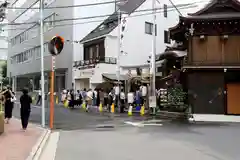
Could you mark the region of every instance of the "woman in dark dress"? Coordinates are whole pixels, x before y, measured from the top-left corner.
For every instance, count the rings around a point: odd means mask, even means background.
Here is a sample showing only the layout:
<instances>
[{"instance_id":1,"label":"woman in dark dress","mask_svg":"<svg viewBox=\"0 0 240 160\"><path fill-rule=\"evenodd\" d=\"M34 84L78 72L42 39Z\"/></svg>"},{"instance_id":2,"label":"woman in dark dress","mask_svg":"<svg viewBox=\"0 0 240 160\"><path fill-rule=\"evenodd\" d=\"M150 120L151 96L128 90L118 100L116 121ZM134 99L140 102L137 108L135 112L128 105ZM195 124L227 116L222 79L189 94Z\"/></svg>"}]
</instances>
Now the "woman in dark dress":
<instances>
[{"instance_id":1,"label":"woman in dark dress","mask_svg":"<svg viewBox=\"0 0 240 160\"><path fill-rule=\"evenodd\" d=\"M23 89L23 94L20 98L21 107L20 112L21 115L22 129L25 131L27 128L30 115L31 109L32 98L28 95L28 91L27 89Z\"/></svg>"},{"instance_id":2,"label":"woman in dark dress","mask_svg":"<svg viewBox=\"0 0 240 160\"><path fill-rule=\"evenodd\" d=\"M5 121L8 125L10 118L11 120L12 116L13 104L11 100L14 96L11 90L9 89L11 88L7 88L6 92L4 93L5 99L5 106L4 104L5 108Z\"/></svg>"},{"instance_id":3,"label":"woman in dark dress","mask_svg":"<svg viewBox=\"0 0 240 160\"><path fill-rule=\"evenodd\" d=\"M72 90L70 90L70 95L69 108L73 109L74 107L74 100L75 102L74 91Z\"/></svg>"}]
</instances>

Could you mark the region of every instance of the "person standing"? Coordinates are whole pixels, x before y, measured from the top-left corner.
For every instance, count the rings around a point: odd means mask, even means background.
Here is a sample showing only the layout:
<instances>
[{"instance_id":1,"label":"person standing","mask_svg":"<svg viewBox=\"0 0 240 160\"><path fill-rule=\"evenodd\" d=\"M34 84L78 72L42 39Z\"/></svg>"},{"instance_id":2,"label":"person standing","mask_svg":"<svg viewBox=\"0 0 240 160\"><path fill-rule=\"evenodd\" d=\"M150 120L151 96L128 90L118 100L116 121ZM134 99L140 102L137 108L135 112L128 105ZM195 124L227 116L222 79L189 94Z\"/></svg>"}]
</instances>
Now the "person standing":
<instances>
[{"instance_id":1,"label":"person standing","mask_svg":"<svg viewBox=\"0 0 240 160\"><path fill-rule=\"evenodd\" d=\"M69 106L72 110L73 109L75 104L74 103L75 99L74 101L74 90L70 90L68 94L69 94L69 99L68 97L69 102Z\"/></svg>"},{"instance_id":2,"label":"person standing","mask_svg":"<svg viewBox=\"0 0 240 160\"><path fill-rule=\"evenodd\" d=\"M79 89L78 91L77 89L76 98L76 105L79 106L82 104L82 96Z\"/></svg>"},{"instance_id":3,"label":"person standing","mask_svg":"<svg viewBox=\"0 0 240 160\"><path fill-rule=\"evenodd\" d=\"M124 113L125 103L125 98L126 100L125 96L124 89L121 89L120 96L120 113Z\"/></svg>"},{"instance_id":4,"label":"person standing","mask_svg":"<svg viewBox=\"0 0 240 160\"><path fill-rule=\"evenodd\" d=\"M41 103L42 93L40 89L38 92L38 99L36 105L40 105L38 104Z\"/></svg>"},{"instance_id":5,"label":"person standing","mask_svg":"<svg viewBox=\"0 0 240 160\"><path fill-rule=\"evenodd\" d=\"M93 95L93 93L91 89L89 89L87 93L86 102L87 100L87 106L86 111L88 111L89 107L92 107Z\"/></svg>"},{"instance_id":6,"label":"person standing","mask_svg":"<svg viewBox=\"0 0 240 160\"><path fill-rule=\"evenodd\" d=\"M23 93L21 97L20 98L20 105L21 103L20 113L21 117L22 129L25 131L27 128L30 115L31 109L32 98L28 95L28 91L27 89L23 89L22 93Z\"/></svg>"},{"instance_id":7,"label":"person standing","mask_svg":"<svg viewBox=\"0 0 240 160\"><path fill-rule=\"evenodd\" d=\"M5 102L5 106L4 104L5 108L5 123L7 123L7 125L12 117L12 113L13 107L12 99L14 96L11 90L10 91L10 87L9 86L6 90L5 94L4 92Z\"/></svg>"}]
</instances>

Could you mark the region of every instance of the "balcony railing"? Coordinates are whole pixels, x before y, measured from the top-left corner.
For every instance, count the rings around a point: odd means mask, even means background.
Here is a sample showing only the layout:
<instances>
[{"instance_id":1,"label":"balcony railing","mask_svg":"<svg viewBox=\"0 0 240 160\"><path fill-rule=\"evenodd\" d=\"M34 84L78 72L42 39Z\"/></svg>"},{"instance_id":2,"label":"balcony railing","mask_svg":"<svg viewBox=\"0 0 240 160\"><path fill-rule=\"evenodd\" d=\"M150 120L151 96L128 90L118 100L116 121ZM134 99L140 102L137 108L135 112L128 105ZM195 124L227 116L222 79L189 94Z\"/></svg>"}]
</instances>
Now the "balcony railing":
<instances>
[{"instance_id":1,"label":"balcony railing","mask_svg":"<svg viewBox=\"0 0 240 160\"><path fill-rule=\"evenodd\" d=\"M73 67L75 67L80 69L89 68L94 68L96 64L100 63L111 64L115 64L117 63L117 59L113 57L99 57L101 58L96 58L88 60L84 60L76 61L74 62Z\"/></svg>"}]
</instances>

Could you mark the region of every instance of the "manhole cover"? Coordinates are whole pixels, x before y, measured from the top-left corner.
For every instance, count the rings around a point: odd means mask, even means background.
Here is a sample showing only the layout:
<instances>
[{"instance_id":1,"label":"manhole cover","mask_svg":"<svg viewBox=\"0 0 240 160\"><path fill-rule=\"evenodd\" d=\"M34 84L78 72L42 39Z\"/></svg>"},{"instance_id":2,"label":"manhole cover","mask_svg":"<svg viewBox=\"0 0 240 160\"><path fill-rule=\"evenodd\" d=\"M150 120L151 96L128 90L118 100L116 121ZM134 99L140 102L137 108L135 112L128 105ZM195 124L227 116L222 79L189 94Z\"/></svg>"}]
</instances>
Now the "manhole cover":
<instances>
[{"instance_id":1,"label":"manhole cover","mask_svg":"<svg viewBox=\"0 0 240 160\"><path fill-rule=\"evenodd\" d=\"M102 128L103 129L108 129L115 128L115 126L111 124L107 125L99 125L95 127L100 129Z\"/></svg>"}]
</instances>

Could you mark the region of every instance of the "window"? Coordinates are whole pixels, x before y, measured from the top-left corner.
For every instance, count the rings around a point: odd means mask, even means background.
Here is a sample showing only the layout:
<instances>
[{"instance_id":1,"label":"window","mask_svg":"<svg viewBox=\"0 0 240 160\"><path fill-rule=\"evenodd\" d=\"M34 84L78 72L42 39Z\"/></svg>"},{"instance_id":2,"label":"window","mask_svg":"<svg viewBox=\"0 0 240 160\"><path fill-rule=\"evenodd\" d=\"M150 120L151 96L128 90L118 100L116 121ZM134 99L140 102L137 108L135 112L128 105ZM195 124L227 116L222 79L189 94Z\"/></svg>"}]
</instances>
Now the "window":
<instances>
[{"instance_id":1,"label":"window","mask_svg":"<svg viewBox=\"0 0 240 160\"><path fill-rule=\"evenodd\" d=\"M100 52L100 44L95 44L90 46L84 47L84 60L95 60L100 58L101 57Z\"/></svg>"},{"instance_id":2,"label":"window","mask_svg":"<svg viewBox=\"0 0 240 160\"><path fill-rule=\"evenodd\" d=\"M164 43L170 44L170 40L169 31L164 30Z\"/></svg>"},{"instance_id":3,"label":"window","mask_svg":"<svg viewBox=\"0 0 240 160\"><path fill-rule=\"evenodd\" d=\"M55 19L55 15L57 15L55 13L51 15L44 20L44 21L48 21L49 22L45 22L44 25L44 32L45 32L51 29L55 26L55 21L54 23Z\"/></svg>"},{"instance_id":4,"label":"window","mask_svg":"<svg viewBox=\"0 0 240 160\"><path fill-rule=\"evenodd\" d=\"M168 8L166 4L165 3L163 9L164 7L164 17L167 18Z\"/></svg>"},{"instance_id":5,"label":"window","mask_svg":"<svg viewBox=\"0 0 240 160\"><path fill-rule=\"evenodd\" d=\"M39 46L32 48L16 55L12 57L11 58L11 63L13 64L17 63L21 63L29 61L31 61L33 58L34 56L36 59L40 58L41 54L40 50L40 46ZM46 49L48 45L48 43L45 43L44 45L44 49L47 50ZM44 54L45 56L49 55L48 50L47 52L46 50Z\"/></svg>"},{"instance_id":6,"label":"window","mask_svg":"<svg viewBox=\"0 0 240 160\"><path fill-rule=\"evenodd\" d=\"M153 33L153 23L147 22L145 22L145 33L148 34L152 35ZM157 36L157 25L155 25L155 33Z\"/></svg>"}]
</instances>

